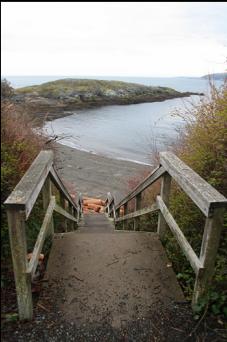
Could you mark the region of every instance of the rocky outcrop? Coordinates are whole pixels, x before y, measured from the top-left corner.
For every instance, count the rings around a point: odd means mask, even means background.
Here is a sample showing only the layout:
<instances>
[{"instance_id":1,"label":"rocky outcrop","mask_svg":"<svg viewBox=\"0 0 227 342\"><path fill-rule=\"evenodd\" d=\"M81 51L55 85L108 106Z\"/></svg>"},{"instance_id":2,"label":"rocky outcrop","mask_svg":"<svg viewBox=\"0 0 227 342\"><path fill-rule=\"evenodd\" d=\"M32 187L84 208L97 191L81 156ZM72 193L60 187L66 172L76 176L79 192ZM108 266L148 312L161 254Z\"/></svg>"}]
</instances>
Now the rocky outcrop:
<instances>
[{"instance_id":1,"label":"rocky outcrop","mask_svg":"<svg viewBox=\"0 0 227 342\"><path fill-rule=\"evenodd\" d=\"M131 83L115 81L110 81L79 79L65 79L46 83L40 85L17 89L14 95L14 101L18 103L22 103L33 112L40 113L44 112L55 113L55 117L60 116L63 112L76 109L89 108L106 105L116 105L133 104L147 102L163 101L163 100L181 97L189 96L196 93L184 92L185 93L179 92L171 88L163 87L154 87ZM53 119L52 114L48 119Z\"/></svg>"}]
</instances>

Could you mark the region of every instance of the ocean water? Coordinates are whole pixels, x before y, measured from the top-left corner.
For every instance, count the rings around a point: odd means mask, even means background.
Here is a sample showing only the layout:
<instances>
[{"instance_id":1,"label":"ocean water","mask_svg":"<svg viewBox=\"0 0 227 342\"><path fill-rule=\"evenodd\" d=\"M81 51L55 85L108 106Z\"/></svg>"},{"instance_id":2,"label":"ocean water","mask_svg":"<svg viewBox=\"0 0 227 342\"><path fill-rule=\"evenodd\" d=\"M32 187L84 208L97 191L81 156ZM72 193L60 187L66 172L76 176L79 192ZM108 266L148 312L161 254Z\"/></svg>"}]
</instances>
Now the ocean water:
<instances>
[{"instance_id":1,"label":"ocean water","mask_svg":"<svg viewBox=\"0 0 227 342\"><path fill-rule=\"evenodd\" d=\"M176 129L182 126L185 123L179 118L174 117L172 114L179 108L183 106L187 98L180 98L182 99L168 100L162 102L137 104L120 106L121 105L107 106L99 108L74 112L69 116L45 123L44 130L45 134L52 136L56 135L61 138L64 137L60 142L71 147L97 154L113 158L133 161L146 164L151 164L151 155L154 147L159 150L165 150L167 145L173 140L177 133Z\"/></svg>"},{"instance_id":2,"label":"ocean water","mask_svg":"<svg viewBox=\"0 0 227 342\"><path fill-rule=\"evenodd\" d=\"M167 149L171 142L175 140L178 134L178 130L183 127L185 123L179 116L175 115L177 111L184 111L186 107L190 107L192 103L198 103L200 96L191 96L191 97L168 100L162 102L144 103L140 104L107 106L93 109L80 110L69 112L67 117L54 120L46 123L43 129L48 136L58 135L61 139L59 142L70 147L113 158L133 161L138 163L147 164L152 164L152 155L154 148L160 151ZM97 79L118 80L156 86L164 86L171 87L179 91L186 91L208 93L208 81L201 78L186 77L164 78L122 77L110 77L112 76L100 77L81 76L77 78L90 78ZM32 85L68 77L60 76L16 76L18 77L6 77L15 88L25 86ZM217 86L221 85L222 81L215 81Z\"/></svg>"}]
</instances>

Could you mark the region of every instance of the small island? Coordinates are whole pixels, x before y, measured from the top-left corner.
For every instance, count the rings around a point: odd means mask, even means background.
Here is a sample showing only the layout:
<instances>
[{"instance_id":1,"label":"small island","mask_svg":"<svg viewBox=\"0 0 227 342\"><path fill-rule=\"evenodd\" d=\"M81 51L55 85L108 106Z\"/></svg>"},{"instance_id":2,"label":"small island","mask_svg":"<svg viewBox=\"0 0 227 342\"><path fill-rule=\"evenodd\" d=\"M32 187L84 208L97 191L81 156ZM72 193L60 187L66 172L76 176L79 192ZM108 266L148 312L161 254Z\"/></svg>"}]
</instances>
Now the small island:
<instances>
[{"instance_id":1,"label":"small island","mask_svg":"<svg viewBox=\"0 0 227 342\"><path fill-rule=\"evenodd\" d=\"M13 98L16 103L25 105L32 113L39 113L40 115L45 112L51 113L48 117L49 120L66 115L66 111L76 110L87 108L92 108L107 105L122 105L135 104L149 102L163 101L169 99L181 97L186 97L192 95L198 95L197 93L187 92L180 92L168 87L156 87L118 81L112 81L88 79L62 79L45 83L43 84L16 89L15 88Z\"/></svg>"}]
</instances>

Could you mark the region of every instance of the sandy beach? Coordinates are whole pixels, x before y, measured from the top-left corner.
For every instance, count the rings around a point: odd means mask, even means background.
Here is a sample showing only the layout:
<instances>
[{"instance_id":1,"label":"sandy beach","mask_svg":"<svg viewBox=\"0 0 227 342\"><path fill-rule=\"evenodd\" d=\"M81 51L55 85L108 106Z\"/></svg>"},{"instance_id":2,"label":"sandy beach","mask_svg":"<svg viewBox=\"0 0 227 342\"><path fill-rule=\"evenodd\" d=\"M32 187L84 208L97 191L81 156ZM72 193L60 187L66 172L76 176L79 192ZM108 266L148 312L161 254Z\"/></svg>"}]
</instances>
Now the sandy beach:
<instances>
[{"instance_id":1,"label":"sandy beach","mask_svg":"<svg viewBox=\"0 0 227 342\"><path fill-rule=\"evenodd\" d=\"M83 196L89 196L99 198L106 199L107 192L111 192L114 196L117 202L127 194L129 190L128 181L133 178L146 171L152 170L152 167L132 162L113 159L97 155L82 151L60 144L55 144L55 166L59 175L67 187L72 193L76 192L77 193L81 192Z\"/></svg>"}]
</instances>

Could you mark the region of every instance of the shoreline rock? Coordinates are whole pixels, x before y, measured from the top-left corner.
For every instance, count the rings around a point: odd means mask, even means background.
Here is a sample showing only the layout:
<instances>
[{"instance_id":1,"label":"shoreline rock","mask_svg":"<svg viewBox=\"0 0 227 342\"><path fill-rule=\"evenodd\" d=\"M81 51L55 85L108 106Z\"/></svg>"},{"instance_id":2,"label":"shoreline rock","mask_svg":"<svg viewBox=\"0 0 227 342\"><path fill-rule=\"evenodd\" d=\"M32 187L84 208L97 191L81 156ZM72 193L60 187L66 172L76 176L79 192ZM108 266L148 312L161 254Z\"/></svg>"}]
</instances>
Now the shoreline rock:
<instances>
[{"instance_id":1,"label":"shoreline rock","mask_svg":"<svg viewBox=\"0 0 227 342\"><path fill-rule=\"evenodd\" d=\"M171 88L163 87L152 87L139 84L115 81L88 80L70 79L64 79L52 82L48 82L40 85L16 89L12 98L15 103L25 106L30 112L36 114L42 119L48 111L49 115L45 120L52 120L56 118L62 117L67 115L66 111L79 110L90 108L95 108L110 105L125 105L152 102L157 102L175 98L191 96L192 95L204 95L191 92L179 92Z\"/></svg>"}]
</instances>

